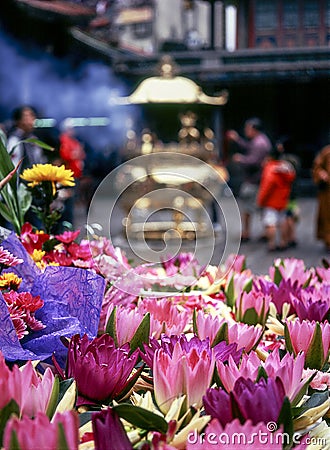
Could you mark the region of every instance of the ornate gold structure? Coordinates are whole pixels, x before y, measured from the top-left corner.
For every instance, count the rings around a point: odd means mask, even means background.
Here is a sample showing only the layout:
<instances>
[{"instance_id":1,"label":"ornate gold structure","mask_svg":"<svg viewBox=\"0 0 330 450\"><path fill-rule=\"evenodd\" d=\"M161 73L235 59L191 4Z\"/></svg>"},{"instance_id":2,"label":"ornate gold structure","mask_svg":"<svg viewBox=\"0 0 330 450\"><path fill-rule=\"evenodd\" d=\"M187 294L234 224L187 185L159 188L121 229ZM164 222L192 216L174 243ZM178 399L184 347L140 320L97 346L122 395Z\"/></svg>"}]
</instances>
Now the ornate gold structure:
<instances>
[{"instance_id":1,"label":"ornate gold structure","mask_svg":"<svg viewBox=\"0 0 330 450\"><path fill-rule=\"evenodd\" d=\"M125 185L125 191L121 198L121 202L128 214L125 220L126 235L132 238L156 239L179 238L192 240L199 236L205 237L214 232L206 210L213 200L214 193L218 191L227 179L227 171L217 163L214 132L208 127L200 130L197 126L197 114L190 110L180 114L181 128L178 133L177 141L165 144L158 139L155 133L148 129L144 129L139 137L132 129L127 134L127 140L124 152L125 163L123 173L119 172L117 178L117 187L120 191ZM164 57L160 64L161 75L144 80L130 96L121 98L118 103L123 104L138 104L161 103L223 105L227 102L228 94L226 90L216 97L207 96L196 83L185 77L175 76L175 66L170 57ZM139 156L145 158L133 160Z\"/></svg>"}]
</instances>

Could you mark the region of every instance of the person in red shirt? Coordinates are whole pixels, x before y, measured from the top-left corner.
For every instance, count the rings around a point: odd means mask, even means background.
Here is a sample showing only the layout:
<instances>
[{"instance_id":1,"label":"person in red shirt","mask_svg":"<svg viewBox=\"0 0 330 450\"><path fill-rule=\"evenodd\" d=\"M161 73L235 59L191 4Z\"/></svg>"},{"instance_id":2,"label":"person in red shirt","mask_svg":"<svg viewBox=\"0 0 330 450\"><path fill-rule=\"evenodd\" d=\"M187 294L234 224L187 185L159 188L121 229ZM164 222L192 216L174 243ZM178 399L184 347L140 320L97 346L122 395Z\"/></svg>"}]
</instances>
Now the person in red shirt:
<instances>
[{"instance_id":1,"label":"person in red shirt","mask_svg":"<svg viewBox=\"0 0 330 450\"><path fill-rule=\"evenodd\" d=\"M84 162L86 155L82 144L75 136L75 131L73 127L65 124L63 127L63 131L60 136L60 146L59 151L60 157L64 163L67 169L72 170L75 178L79 180L82 176L84 167Z\"/></svg>"},{"instance_id":2,"label":"person in red shirt","mask_svg":"<svg viewBox=\"0 0 330 450\"><path fill-rule=\"evenodd\" d=\"M261 176L261 179L257 196L257 205L263 209L263 224L265 228L265 235L267 238L269 251L283 250L287 248L288 244L284 226L286 209L290 198L292 184L296 176L295 170L293 166L289 161L283 160L279 160L280 155L278 150L274 150L268 160L264 164ZM276 246L277 231L279 230L280 234L280 245Z\"/></svg>"},{"instance_id":3,"label":"person in red shirt","mask_svg":"<svg viewBox=\"0 0 330 450\"><path fill-rule=\"evenodd\" d=\"M59 150L59 155L66 168L72 170L75 178L75 187L61 190L64 203L64 207L62 215L62 222L68 222L73 224L74 218L74 210L77 202L81 201L81 192L80 179L83 177L84 163L86 156L83 145L75 136L75 130L72 124L65 121L62 125L62 131L59 138L60 143Z\"/></svg>"}]
</instances>

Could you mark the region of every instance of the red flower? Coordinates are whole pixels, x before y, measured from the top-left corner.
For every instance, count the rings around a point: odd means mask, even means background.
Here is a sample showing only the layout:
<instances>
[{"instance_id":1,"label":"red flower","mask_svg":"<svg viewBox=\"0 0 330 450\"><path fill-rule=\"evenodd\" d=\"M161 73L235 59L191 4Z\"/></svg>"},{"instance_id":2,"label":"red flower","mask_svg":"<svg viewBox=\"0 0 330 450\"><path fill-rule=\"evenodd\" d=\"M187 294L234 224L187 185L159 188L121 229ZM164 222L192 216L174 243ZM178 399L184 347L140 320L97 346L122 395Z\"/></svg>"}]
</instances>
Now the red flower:
<instances>
[{"instance_id":1,"label":"red flower","mask_svg":"<svg viewBox=\"0 0 330 450\"><path fill-rule=\"evenodd\" d=\"M55 235L55 238L59 241L65 244L69 244L73 242L77 238L80 233L80 230L75 230L77 231L66 231L59 235Z\"/></svg>"},{"instance_id":2,"label":"red flower","mask_svg":"<svg viewBox=\"0 0 330 450\"><path fill-rule=\"evenodd\" d=\"M43 243L49 240L50 236L49 234L42 232L33 232L32 225L27 222L22 226L21 232L20 239L23 245L29 254L33 254L34 249L42 250Z\"/></svg>"},{"instance_id":3,"label":"red flower","mask_svg":"<svg viewBox=\"0 0 330 450\"><path fill-rule=\"evenodd\" d=\"M22 339L28 333L28 329L34 331L38 331L46 326L35 318L35 312L43 306L44 302L39 296L34 297L28 292L22 292L10 291L6 293L3 293L3 297L7 304L10 315L18 337L18 339Z\"/></svg>"}]
</instances>

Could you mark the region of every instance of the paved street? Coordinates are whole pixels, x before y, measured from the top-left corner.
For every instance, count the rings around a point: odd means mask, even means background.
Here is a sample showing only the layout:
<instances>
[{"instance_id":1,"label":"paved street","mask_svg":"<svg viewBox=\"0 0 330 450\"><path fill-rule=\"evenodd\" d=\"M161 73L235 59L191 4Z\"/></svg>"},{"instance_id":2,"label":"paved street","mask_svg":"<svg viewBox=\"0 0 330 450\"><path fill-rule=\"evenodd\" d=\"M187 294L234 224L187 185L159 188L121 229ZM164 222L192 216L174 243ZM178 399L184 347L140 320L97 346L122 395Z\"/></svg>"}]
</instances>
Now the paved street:
<instances>
[{"instance_id":1,"label":"paved street","mask_svg":"<svg viewBox=\"0 0 330 450\"><path fill-rule=\"evenodd\" d=\"M268 268L277 257L292 257L303 259L307 267L321 264L322 258L326 257L324 250L323 243L315 240L315 226L317 206L317 198L302 198L297 200L301 213L301 219L297 227L298 246L278 253L268 253L265 243L258 242L262 229L258 215L253 218L253 236L249 243L239 244L239 233L240 227L236 220L232 220L230 209L226 208L226 220L231 232L233 242L229 242L229 247L234 249L237 244L238 252L246 255L248 267L256 274L262 274L267 272ZM145 244L139 241L129 245L123 237L122 228L122 219L125 214L119 211L111 214L115 224L111 227L111 239L114 244L120 246L131 259L137 264L142 261L139 250ZM201 262L209 261L214 264L218 264L224 249L224 236L227 234L223 231L214 238L199 240L196 254ZM108 236L106 231L109 227L109 206L110 198L98 198L92 204L93 210L92 219L102 226L103 230L97 234ZM75 226L85 231L86 217L78 207L76 213ZM195 240L181 244L180 249L184 251L194 251ZM157 249L157 243L152 243L153 247ZM223 198L224 203L229 200Z\"/></svg>"}]
</instances>

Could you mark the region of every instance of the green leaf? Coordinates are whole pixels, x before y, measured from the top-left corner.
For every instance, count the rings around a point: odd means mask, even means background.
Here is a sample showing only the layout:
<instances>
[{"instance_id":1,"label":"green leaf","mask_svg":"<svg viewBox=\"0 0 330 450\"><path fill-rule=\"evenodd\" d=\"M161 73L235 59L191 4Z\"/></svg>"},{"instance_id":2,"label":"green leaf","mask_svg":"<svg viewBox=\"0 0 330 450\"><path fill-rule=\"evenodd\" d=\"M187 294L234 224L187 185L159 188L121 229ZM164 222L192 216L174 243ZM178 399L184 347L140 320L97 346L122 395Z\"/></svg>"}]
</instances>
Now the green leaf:
<instances>
[{"instance_id":1,"label":"green leaf","mask_svg":"<svg viewBox=\"0 0 330 450\"><path fill-rule=\"evenodd\" d=\"M308 389L308 387L310 383L315 376L317 372L316 372L310 376L305 382L299 391L294 398L291 403L293 406L297 405L306 393Z\"/></svg>"},{"instance_id":2,"label":"green leaf","mask_svg":"<svg viewBox=\"0 0 330 450\"><path fill-rule=\"evenodd\" d=\"M1 163L0 168L0 175L1 179L5 177L10 172L15 169L15 167L7 150L1 139L0 140L0 159ZM17 175L16 173L9 182L13 189L14 188L17 182Z\"/></svg>"},{"instance_id":3,"label":"green leaf","mask_svg":"<svg viewBox=\"0 0 330 450\"><path fill-rule=\"evenodd\" d=\"M164 418L159 415L152 412L143 408L129 404L120 404L113 407L117 414L122 418L141 429L149 431L158 431L165 434L168 428L168 425Z\"/></svg>"},{"instance_id":4,"label":"green leaf","mask_svg":"<svg viewBox=\"0 0 330 450\"><path fill-rule=\"evenodd\" d=\"M249 325L256 325L258 322L259 324L259 318L257 313L255 309L253 307L246 310L241 320L241 322L242 322Z\"/></svg>"},{"instance_id":5,"label":"green leaf","mask_svg":"<svg viewBox=\"0 0 330 450\"><path fill-rule=\"evenodd\" d=\"M20 212L22 216L22 220L24 220L24 216L31 206L32 202L32 195L31 193L23 183L20 183L18 187L17 194L17 196L20 208Z\"/></svg>"},{"instance_id":6,"label":"green leaf","mask_svg":"<svg viewBox=\"0 0 330 450\"><path fill-rule=\"evenodd\" d=\"M47 406L46 414L50 420L51 420L55 412L57 404L58 404L59 388L59 380L58 376L55 376L53 387L49 401L49 402Z\"/></svg>"},{"instance_id":7,"label":"green leaf","mask_svg":"<svg viewBox=\"0 0 330 450\"><path fill-rule=\"evenodd\" d=\"M252 290L253 284L253 279L251 279L244 285L243 290L243 291L248 293Z\"/></svg>"},{"instance_id":8,"label":"green leaf","mask_svg":"<svg viewBox=\"0 0 330 450\"><path fill-rule=\"evenodd\" d=\"M12 213L11 212L6 205L0 202L0 215L7 221L12 223L13 219Z\"/></svg>"},{"instance_id":9,"label":"green leaf","mask_svg":"<svg viewBox=\"0 0 330 450\"><path fill-rule=\"evenodd\" d=\"M40 147L46 150L50 151L54 151L55 149L55 148L50 146L44 142L35 138L31 138L21 141L22 143L26 142L27 143L32 143L39 146Z\"/></svg>"},{"instance_id":10,"label":"green leaf","mask_svg":"<svg viewBox=\"0 0 330 450\"><path fill-rule=\"evenodd\" d=\"M212 348L220 342L225 340L228 345L228 323L226 322L224 322L220 327L213 341L211 346Z\"/></svg>"},{"instance_id":11,"label":"green leaf","mask_svg":"<svg viewBox=\"0 0 330 450\"><path fill-rule=\"evenodd\" d=\"M117 309L118 308L114 307L109 318L108 323L107 321L105 332L109 334L114 340L116 347L118 347L116 320L116 315Z\"/></svg>"},{"instance_id":12,"label":"green leaf","mask_svg":"<svg viewBox=\"0 0 330 450\"><path fill-rule=\"evenodd\" d=\"M139 347L142 351L143 349L143 343L147 343L149 342L150 330L150 313L148 312L144 317L142 320L130 342L130 353L134 352Z\"/></svg>"},{"instance_id":13,"label":"green leaf","mask_svg":"<svg viewBox=\"0 0 330 450\"><path fill-rule=\"evenodd\" d=\"M55 450L70 450L66 439L64 429L63 424L59 422L58 425L58 440L57 449Z\"/></svg>"},{"instance_id":14,"label":"green leaf","mask_svg":"<svg viewBox=\"0 0 330 450\"><path fill-rule=\"evenodd\" d=\"M227 297L227 302L228 306L233 307L235 303L235 299L234 284L234 275L232 275L232 276L225 291L226 299Z\"/></svg>"},{"instance_id":15,"label":"green leaf","mask_svg":"<svg viewBox=\"0 0 330 450\"><path fill-rule=\"evenodd\" d=\"M289 399L285 396L284 401L277 421L278 429L282 424L284 433L286 433L289 438L289 442L283 442L283 449L290 449L292 445L293 441L293 435L294 431L292 414L291 405ZM286 434L283 435L286 436Z\"/></svg>"},{"instance_id":16,"label":"green leaf","mask_svg":"<svg viewBox=\"0 0 330 450\"><path fill-rule=\"evenodd\" d=\"M11 400L7 405L0 410L0 448L2 447L4 430L8 420L10 419L12 415L20 416L19 415L19 408L17 404L14 400Z\"/></svg>"},{"instance_id":17,"label":"green leaf","mask_svg":"<svg viewBox=\"0 0 330 450\"><path fill-rule=\"evenodd\" d=\"M278 266L275 266L274 281L274 282L278 287L282 279L282 276Z\"/></svg>"},{"instance_id":18,"label":"green leaf","mask_svg":"<svg viewBox=\"0 0 330 450\"><path fill-rule=\"evenodd\" d=\"M21 450L21 448L19 444L16 432L13 429L12 431L10 440L9 449L7 450Z\"/></svg>"},{"instance_id":19,"label":"green leaf","mask_svg":"<svg viewBox=\"0 0 330 450\"><path fill-rule=\"evenodd\" d=\"M258 372L257 377L255 381L256 382L257 382L262 378L264 378L267 382L268 376L268 375L263 366L261 366L258 368Z\"/></svg>"},{"instance_id":20,"label":"green leaf","mask_svg":"<svg viewBox=\"0 0 330 450\"><path fill-rule=\"evenodd\" d=\"M286 323L284 323L284 330L285 344L288 352L292 354L295 354L293 346L290 335L288 327Z\"/></svg>"},{"instance_id":21,"label":"green leaf","mask_svg":"<svg viewBox=\"0 0 330 450\"><path fill-rule=\"evenodd\" d=\"M193 315L193 332L197 337L198 335L197 318L197 313L196 308L194 308Z\"/></svg>"},{"instance_id":22,"label":"green leaf","mask_svg":"<svg viewBox=\"0 0 330 450\"><path fill-rule=\"evenodd\" d=\"M312 339L306 354L305 365L307 367L313 369L321 370L324 364L323 344L322 337L322 330L318 321L316 323Z\"/></svg>"}]
</instances>

